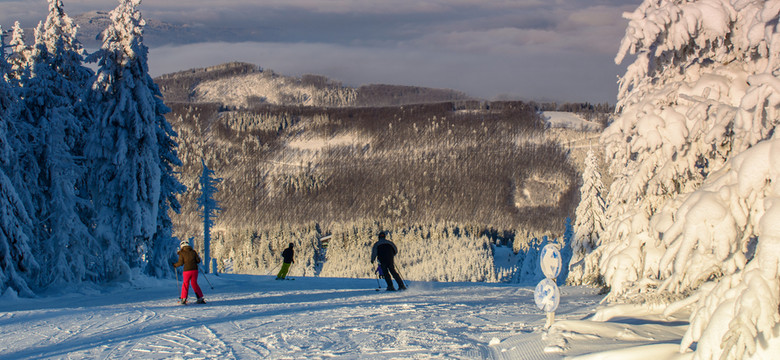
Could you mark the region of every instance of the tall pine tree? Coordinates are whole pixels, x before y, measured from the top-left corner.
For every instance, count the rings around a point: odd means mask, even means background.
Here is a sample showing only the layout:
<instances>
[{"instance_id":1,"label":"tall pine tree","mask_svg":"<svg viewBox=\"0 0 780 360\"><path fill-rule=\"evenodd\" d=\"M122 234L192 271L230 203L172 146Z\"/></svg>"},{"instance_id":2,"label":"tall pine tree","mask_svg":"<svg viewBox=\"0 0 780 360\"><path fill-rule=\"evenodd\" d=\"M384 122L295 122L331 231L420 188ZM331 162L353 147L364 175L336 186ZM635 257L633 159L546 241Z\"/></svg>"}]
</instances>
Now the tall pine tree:
<instances>
[{"instance_id":1,"label":"tall pine tree","mask_svg":"<svg viewBox=\"0 0 780 360\"><path fill-rule=\"evenodd\" d=\"M167 207L179 207L173 196L183 190L183 186L175 179L172 166L180 164L175 150L174 133L164 116L169 110L163 103L159 90L148 74L147 57L148 49L143 43L143 30L145 22L137 8L141 0L120 0L118 7L109 13L112 23L102 34L103 46L93 57L99 64L89 101L94 104L94 123L84 152L90 163L88 182L96 212L96 235L104 249L109 277L116 278L127 274L130 268L139 268L158 274L170 273L168 262L169 255L164 252L175 248L166 214L159 214L161 209L167 213Z\"/></svg>"},{"instance_id":2,"label":"tall pine tree","mask_svg":"<svg viewBox=\"0 0 780 360\"><path fill-rule=\"evenodd\" d=\"M205 161L201 159L203 171L200 178L201 194L197 201L198 207L202 210L201 217L203 218L204 230L204 259L206 267L206 274L211 266L210 258L211 226L212 228L216 215L221 209L218 203L214 198L214 194L217 192L216 185L223 179L214 177L214 171L210 169L206 166Z\"/></svg>"},{"instance_id":3,"label":"tall pine tree","mask_svg":"<svg viewBox=\"0 0 780 360\"><path fill-rule=\"evenodd\" d=\"M60 0L49 0L49 13L45 23L40 24L35 33L35 46L31 56L31 75L20 90L22 94L22 118L30 122L30 126L37 135L35 145L28 151L35 157L38 166L36 190L33 197L37 260L52 271L41 272L36 282L44 286L51 283L77 282L89 278L98 278L99 255L94 239L89 229L90 225L80 214L80 210L90 207L88 199L78 197L76 190L84 174L84 167L77 160L85 127L84 120L76 115L81 107L84 86L92 72L81 64L80 44L75 40L76 28L72 20L65 14Z\"/></svg>"},{"instance_id":4,"label":"tall pine tree","mask_svg":"<svg viewBox=\"0 0 780 360\"><path fill-rule=\"evenodd\" d=\"M26 296L32 296L33 292L29 285L27 280L30 274L37 272L39 267L34 258L30 245L31 240L30 235L31 221L15 187L6 173L18 170L15 160L8 130L9 126L18 117L15 91L6 80L9 69L6 59L6 52L5 41L0 28L0 294L5 295L9 289L14 292Z\"/></svg>"},{"instance_id":5,"label":"tall pine tree","mask_svg":"<svg viewBox=\"0 0 780 360\"><path fill-rule=\"evenodd\" d=\"M31 48L26 45L24 38L24 31L17 20L11 30L11 39L9 43L11 52L7 61L9 68L7 71L7 76L14 81L14 85L18 85L18 81L24 76L25 71L27 71L30 65Z\"/></svg>"},{"instance_id":6,"label":"tall pine tree","mask_svg":"<svg viewBox=\"0 0 780 360\"><path fill-rule=\"evenodd\" d=\"M587 155L585 162L585 168L582 175L583 184L580 189L580 202L576 210L576 219L574 227L574 236L571 245L573 253L569 269L568 284L577 285L584 283L594 285L598 284L598 270L594 267L594 263L584 258L600 245L600 239L605 225L605 203L603 198L604 188L598 168L598 159L592 149Z\"/></svg>"}]
</instances>

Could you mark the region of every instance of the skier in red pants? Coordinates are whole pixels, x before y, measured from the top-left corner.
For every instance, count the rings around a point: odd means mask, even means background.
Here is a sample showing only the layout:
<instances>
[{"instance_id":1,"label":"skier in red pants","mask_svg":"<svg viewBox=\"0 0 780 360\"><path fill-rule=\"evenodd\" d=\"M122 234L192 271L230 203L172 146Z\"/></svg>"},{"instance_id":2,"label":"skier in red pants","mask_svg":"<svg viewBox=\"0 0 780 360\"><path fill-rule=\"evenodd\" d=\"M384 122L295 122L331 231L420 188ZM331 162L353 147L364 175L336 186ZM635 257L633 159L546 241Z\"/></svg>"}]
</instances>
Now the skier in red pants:
<instances>
[{"instance_id":1,"label":"skier in red pants","mask_svg":"<svg viewBox=\"0 0 780 360\"><path fill-rule=\"evenodd\" d=\"M181 304L186 304L190 282L197 297L196 303L200 304L204 304L203 294L197 282L198 274L198 265L201 261L201 259L195 250L191 247L187 241L183 241L180 243L181 249L177 252L179 257L178 261L172 265L175 267L183 266L183 280L180 300Z\"/></svg>"}]
</instances>

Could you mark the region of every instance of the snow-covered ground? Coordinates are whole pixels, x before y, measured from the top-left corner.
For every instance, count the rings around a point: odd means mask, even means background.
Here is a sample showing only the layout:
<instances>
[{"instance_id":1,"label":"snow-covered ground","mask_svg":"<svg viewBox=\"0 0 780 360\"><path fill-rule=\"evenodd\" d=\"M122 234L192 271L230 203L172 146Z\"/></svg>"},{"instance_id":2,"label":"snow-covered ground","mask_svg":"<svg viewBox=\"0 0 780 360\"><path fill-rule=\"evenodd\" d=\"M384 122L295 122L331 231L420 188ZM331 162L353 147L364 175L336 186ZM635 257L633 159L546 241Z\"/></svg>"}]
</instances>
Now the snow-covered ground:
<instances>
[{"instance_id":1,"label":"snow-covered ground","mask_svg":"<svg viewBox=\"0 0 780 360\"><path fill-rule=\"evenodd\" d=\"M313 106L347 106L353 103L357 95L357 90L344 87L319 89L310 85L302 85L299 79L290 77L272 75L264 73L254 73L215 80L205 81L197 85L194 91L199 102L218 102L229 106L246 107L253 98L269 104L277 104Z\"/></svg>"},{"instance_id":2,"label":"snow-covered ground","mask_svg":"<svg viewBox=\"0 0 780 360\"><path fill-rule=\"evenodd\" d=\"M563 287L561 304L552 330L544 331L545 316L533 304L533 288L508 284L412 282L406 292L377 291L377 279L298 278L294 281L276 281L270 276L224 274L207 276L214 289L201 277L200 282L209 302L205 305L179 305L175 303L179 289L175 280L141 280L132 285L30 299L0 298L0 359L50 358L85 359L324 359L417 359L426 358L483 359L554 359L616 349L619 359L666 359L677 351L679 342L687 323L679 319L662 319L643 309L628 308L600 314L606 322L582 321L593 314L602 297L586 287Z\"/></svg>"},{"instance_id":3,"label":"snow-covered ground","mask_svg":"<svg viewBox=\"0 0 780 360\"><path fill-rule=\"evenodd\" d=\"M577 114L569 112L553 111L545 111L541 113L546 124L551 128L562 128L573 129L583 131L599 131L603 128L599 123L588 121Z\"/></svg>"}]
</instances>

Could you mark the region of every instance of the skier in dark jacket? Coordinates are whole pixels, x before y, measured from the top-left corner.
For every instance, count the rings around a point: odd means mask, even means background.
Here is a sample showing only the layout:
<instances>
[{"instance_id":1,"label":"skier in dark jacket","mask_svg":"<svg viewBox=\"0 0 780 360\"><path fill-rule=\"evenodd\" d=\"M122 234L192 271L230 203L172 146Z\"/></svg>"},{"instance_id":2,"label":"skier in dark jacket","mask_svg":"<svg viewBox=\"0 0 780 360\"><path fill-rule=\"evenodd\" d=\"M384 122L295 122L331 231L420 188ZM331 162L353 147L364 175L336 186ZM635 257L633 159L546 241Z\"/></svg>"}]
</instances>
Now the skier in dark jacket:
<instances>
[{"instance_id":1,"label":"skier in dark jacket","mask_svg":"<svg viewBox=\"0 0 780 360\"><path fill-rule=\"evenodd\" d=\"M378 259L384 278L387 283L387 291L396 291L391 278L395 278L398 285L398 290L405 290L406 288L403 281L394 266L394 257L397 253L397 248L394 243L386 239L386 233L381 231L378 235L378 241L372 246L371 263Z\"/></svg>"},{"instance_id":2,"label":"skier in dark jacket","mask_svg":"<svg viewBox=\"0 0 780 360\"><path fill-rule=\"evenodd\" d=\"M294 249L293 251L294 243L289 243L288 247L282 253L283 260L283 264L277 276L276 280L283 280L285 279L291 265L294 261Z\"/></svg>"},{"instance_id":3,"label":"skier in dark jacket","mask_svg":"<svg viewBox=\"0 0 780 360\"><path fill-rule=\"evenodd\" d=\"M201 261L201 259L195 250L191 247L187 241L182 241L180 244L181 249L177 252L179 257L178 261L172 265L175 267L183 266L183 278L181 295L180 300L181 304L186 304L190 282L197 297L197 303L201 304L205 303L202 292L197 282L198 274L198 265Z\"/></svg>"}]
</instances>

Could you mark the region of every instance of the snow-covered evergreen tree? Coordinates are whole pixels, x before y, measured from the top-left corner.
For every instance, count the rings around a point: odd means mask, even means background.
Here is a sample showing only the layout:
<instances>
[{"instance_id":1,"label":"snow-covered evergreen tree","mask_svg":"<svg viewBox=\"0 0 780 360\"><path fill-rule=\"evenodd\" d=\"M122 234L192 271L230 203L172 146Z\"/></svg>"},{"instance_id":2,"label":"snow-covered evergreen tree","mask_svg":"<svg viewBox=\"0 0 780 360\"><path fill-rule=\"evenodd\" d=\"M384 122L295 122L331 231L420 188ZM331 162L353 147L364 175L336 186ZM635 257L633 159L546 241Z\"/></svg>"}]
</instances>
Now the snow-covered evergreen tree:
<instances>
[{"instance_id":1,"label":"snow-covered evergreen tree","mask_svg":"<svg viewBox=\"0 0 780 360\"><path fill-rule=\"evenodd\" d=\"M49 13L44 23L42 37L51 58L49 62L54 70L68 80L67 87L62 90L74 107L74 115L78 118L77 127L69 129L68 140L77 153L80 157L84 141L84 133L87 127L88 107L85 103L85 98L94 72L83 65L86 52L81 44L77 39L78 26L64 11L62 0L49 0Z\"/></svg>"},{"instance_id":2,"label":"snow-covered evergreen tree","mask_svg":"<svg viewBox=\"0 0 780 360\"><path fill-rule=\"evenodd\" d=\"M519 268L518 283L532 285L545 278L545 276L542 271L540 263L540 257L541 249L548 243L546 235L544 236L541 242L535 238L528 244L528 249L525 253L522 264Z\"/></svg>"},{"instance_id":3,"label":"snow-covered evergreen tree","mask_svg":"<svg viewBox=\"0 0 780 360\"><path fill-rule=\"evenodd\" d=\"M580 201L575 212L577 217L574 226L574 234L571 245L573 254L569 268L569 274L566 281L570 285L590 284L594 285L598 284L598 269L586 266L585 257L600 245L600 240L606 220L605 216L604 187L598 167L598 158L592 150L587 153L585 168L582 175L582 185L580 189Z\"/></svg>"},{"instance_id":4,"label":"snow-covered evergreen tree","mask_svg":"<svg viewBox=\"0 0 780 360\"><path fill-rule=\"evenodd\" d=\"M75 162L79 169L78 181L74 184L76 193L76 207L82 222L90 225L94 222L92 203L86 185L86 166L84 160L84 149L91 117L89 105L86 100L94 72L83 64L86 52L81 44L77 39L78 25L65 13L62 0L49 0L49 13L44 23L43 40L50 56L49 62L52 69L66 82L60 92L71 105L71 109L76 121L66 127L65 139ZM95 252L100 247L86 244L85 247ZM100 274L90 273L89 277L98 278ZM92 241L94 237L84 239Z\"/></svg>"},{"instance_id":5,"label":"snow-covered evergreen tree","mask_svg":"<svg viewBox=\"0 0 780 360\"><path fill-rule=\"evenodd\" d=\"M30 65L30 60L32 51L31 47L26 45L24 39L24 31L21 27L20 23L17 20L11 30L11 38L9 43L11 52L7 62L11 68L5 74L14 85L24 76Z\"/></svg>"},{"instance_id":6,"label":"snow-covered evergreen tree","mask_svg":"<svg viewBox=\"0 0 780 360\"><path fill-rule=\"evenodd\" d=\"M33 292L28 283L29 276L39 271L39 266L32 253L30 231L32 224L27 212L7 172L17 170L14 158L13 149L9 140L8 125L18 117L18 112L16 103L17 95L6 79L9 69L6 59L6 48L2 30L0 29L0 118L0 295L5 295L9 290L21 295L32 296Z\"/></svg>"},{"instance_id":7,"label":"snow-covered evergreen tree","mask_svg":"<svg viewBox=\"0 0 780 360\"><path fill-rule=\"evenodd\" d=\"M692 320L681 349L696 348L695 358L740 358L753 352L766 339L776 336L780 298L778 219L778 151L776 126L780 118L780 32L778 28L780 1L722 0L647 0L628 16L630 22L616 59L619 63L629 53L637 56L620 81L618 105L622 115L602 134L614 179L607 200L607 222L598 261L600 273L611 288L610 298L635 301L683 299L677 306L693 305Z\"/></svg>"},{"instance_id":8,"label":"snow-covered evergreen tree","mask_svg":"<svg viewBox=\"0 0 780 360\"><path fill-rule=\"evenodd\" d=\"M156 111L156 132L159 149L160 183L160 196L158 206L157 231L154 236L145 272L150 275L158 277L171 276L170 257L175 255L179 242L173 235L173 224L169 211L180 213L181 206L176 196L185 193L186 188L177 177L177 173L173 168L183 166L177 151L178 145L173 138L178 136L164 115L171 110L164 104L160 90L151 77L147 73L145 82L154 98Z\"/></svg>"},{"instance_id":9,"label":"snow-covered evergreen tree","mask_svg":"<svg viewBox=\"0 0 780 360\"><path fill-rule=\"evenodd\" d=\"M210 259L211 229L217 214L221 209L218 202L213 198L217 191L216 185L223 179L214 177L215 172L207 167L205 160L201 159L202 166L203 170L200 179L201 195L198 199L197 203L200 210L202 211L201 216L203 218L204 230L203 238L204 254L204 262L206 266L205 272L208 273L211 266Z\"/></svg>"},{"instance_id":10,"label":"snow-covered evergreen tree","mask_svg":"<svg viewBox=\"0 0 780 360\"><path fill-rule=\"evenodd\" d=\"M160 144L160 168L161 172L160 195L158 207L157 230L154 236L145 272L150 275L158 277L170 277L173 269L169 266L171 258L178 248L179 240L173 236L173 223L169 211L180 212L181 208L177 196L185 192L186 188L178 179L173 167L182 165L176 150L177 144L172 137L177 135L166 121L164 116L160 116L158 124L161 126L157 128L158 140Z\"/></svg>"},{"instance_id":11,"label":"snow-covered evergreen tree","mask_svg":"<svg viewBox=\"0 0 780 360\"><path fill-rule=\"evenodd\" d=\"M153 273L170 273L169 254L163 253L176 248L170 233L170 224L160 212L179 206L174 197L183 187L174 177L172 166L179 164L175 149L175 143L170 137L175 135L163 115L170 110L163 104L159 90L148 74L147 55L148 49L143 43L143 29L145 22L137 8L141 0L120 0L118 7L110 12L111 25L102 33L103 43L102 48L91 57L99 63L89 102L94 104L94 121L85 153L90 162L89 185L96 213L96 235L104 249L109 277L114 278L127 275L130 268L140 268Z\"/></svg>"},{"instance_id":12,"label":"snow-covered evergreen tree","mask_svg":"<svg viewBox=\"0 0 780 360\"><path fill-rule=\"evenodd\" d=\"M101 263L94 238L89 230L90 225L80 215L80 209L89 208L88 199L78 197L76 190L84 174L84 168L76 159L81 155L76 147L83 142L84 120L76 115L84 93L84 86L91 72L81 64L80 46L75 40L76 27L63 11L61 0L50 0L49 5L50 12L44 24L40 23L35 33L35 46L31 58L31 77L25 80L25 86L19 90L22 94L22 119L28 121L36 136L34 145L28 150L37 162L37 185L33 197L35 231L37 259L52 271L42 272L36 282L43 286L52 283L75 282L90 278L97 278L99 273L96 265Z\"/></svg>"}]
</instances>

